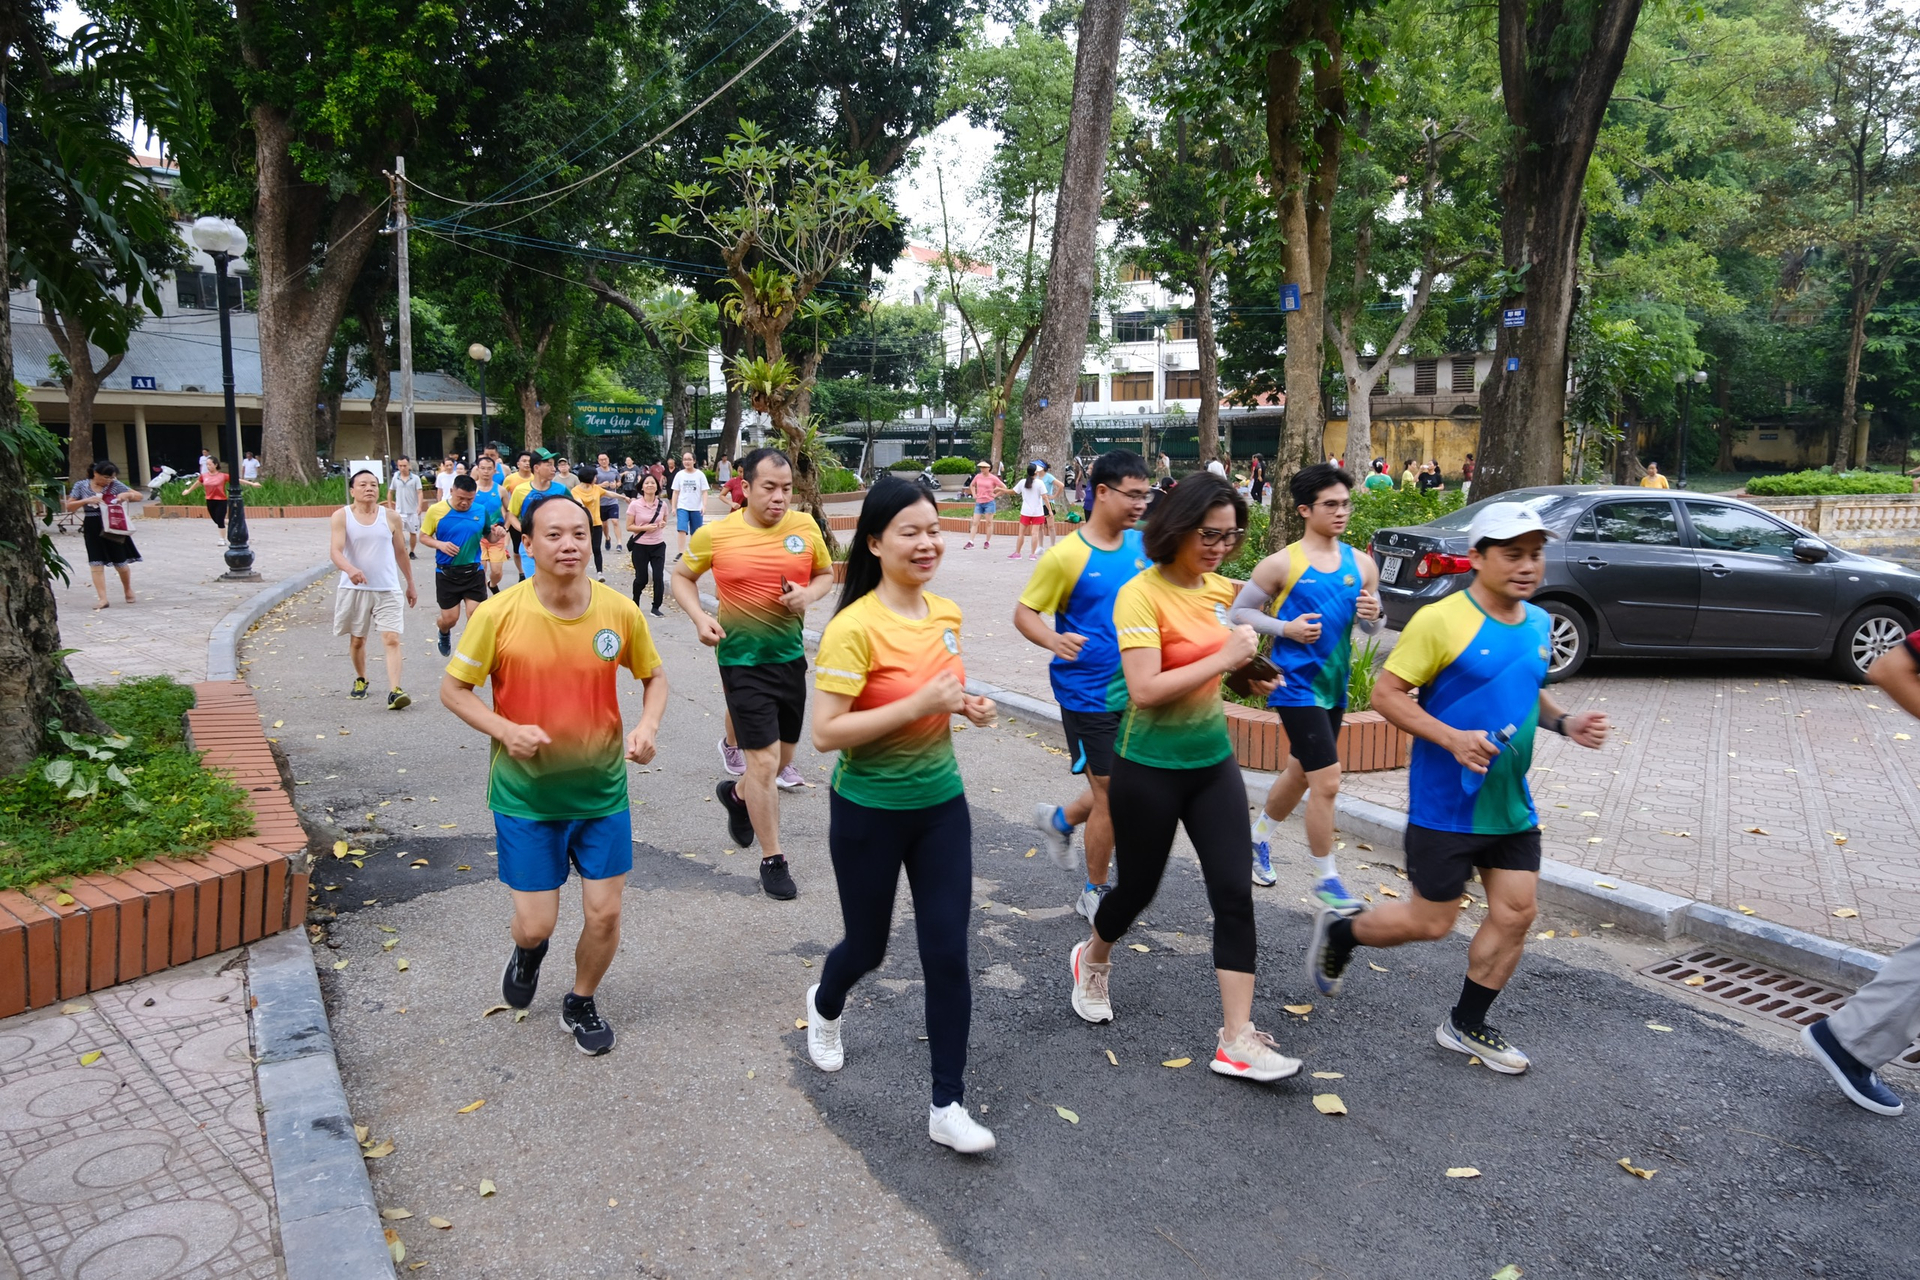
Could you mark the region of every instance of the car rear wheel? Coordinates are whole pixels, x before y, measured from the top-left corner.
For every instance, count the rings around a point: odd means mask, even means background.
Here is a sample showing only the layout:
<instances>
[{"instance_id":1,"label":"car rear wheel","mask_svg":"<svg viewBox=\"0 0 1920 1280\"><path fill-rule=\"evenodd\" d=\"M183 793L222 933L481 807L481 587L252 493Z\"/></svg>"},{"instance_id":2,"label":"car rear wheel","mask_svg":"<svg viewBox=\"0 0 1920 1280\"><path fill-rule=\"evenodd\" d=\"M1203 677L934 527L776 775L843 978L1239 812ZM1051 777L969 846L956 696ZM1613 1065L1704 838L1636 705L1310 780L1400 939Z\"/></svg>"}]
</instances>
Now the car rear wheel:
<instances>
[{"instance_id":1,"label":"car rear wheel","mask_svg":"<svg viewBox=\"0 0 1920 1280\"><path fill-rule=\"evenodd\" d=\"M1591 629L1586 619L1575 607L1558 600L1546 600L1539 605L1550 617L1550 634L1548 683L1554 683L1571 677L1579 671L1591 653Z\"/></svg>"},{"instance_id":2,"label":"car rear wheel","mask_svg":"<svg viewBox=\"0 0 1920 1280\"><path fill-rule=\"evenodd\" d=\"M1833 673L1841 679L1851 682L1864 682L1873 661L1902 642L1911 626L1907 617L1892 605L1867 605L1854 613L1842 627L1837 637L1831 663Z\"/></svg>"}]
</instances>

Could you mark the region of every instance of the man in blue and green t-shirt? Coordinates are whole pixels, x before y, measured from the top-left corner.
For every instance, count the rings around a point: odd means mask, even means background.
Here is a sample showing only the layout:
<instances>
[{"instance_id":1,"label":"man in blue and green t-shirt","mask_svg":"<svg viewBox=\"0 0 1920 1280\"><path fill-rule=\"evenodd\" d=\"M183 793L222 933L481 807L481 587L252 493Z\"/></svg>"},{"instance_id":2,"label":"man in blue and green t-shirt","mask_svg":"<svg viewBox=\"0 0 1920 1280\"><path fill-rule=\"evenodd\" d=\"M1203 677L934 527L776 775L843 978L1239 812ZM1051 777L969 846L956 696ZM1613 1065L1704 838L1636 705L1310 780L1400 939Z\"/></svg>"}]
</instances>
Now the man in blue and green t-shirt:
<instances>
[{"instance_id":1,"label":"man in blue and green t-shirt","mask_svg":"<svg viewBox=\"0 0 1920 1280\"><path fill-rule=\"evenodd\" d=\"M447 500L435 503L421 519L419 542L436 551L435 581L440 654L451 657L451 631L460 619L463 600L467 617L490 597L479 552L482 538L497 519L497 508L477 501L477 482L469 475L456 476Z\"/></svg>"},{"instance_id":2,"label":"man in blue and green t-shirt","mask_svg":"<svg viewBox=\"0 0 1920 1280\"><path fill-rule=\"evenodd\" d=\"M1553 535L1532 506L1498 502L1478 512L1467 533L1474 579L1470 586L1415 613L1375 685L1373 705L1389 721L1416 738L1411 755L1405 857L1414 900L1380 905L1351 916L1324 909L1316 921L1307 967L1322 994L1335 995L1355 946L1387 947L1442 938L1451 930L1474 870L1479 869L1489 912L1470 943L1468 969L1459 1000L1435 1033L1440 1046L1475 1056L1497 1073L1519 1074L1529 1067L1529 1058L1486 1021L1489 1008L1516 968L1536 907L1541 848L1538 820L1526 780L1536 728L1544 727L1590 749L1604 745L1610 727L1603 711L1566 712L1543 691L1551 650L1549 615L1527 601L1543 580L1545 542Z\"/></svg>"}]
</instances>

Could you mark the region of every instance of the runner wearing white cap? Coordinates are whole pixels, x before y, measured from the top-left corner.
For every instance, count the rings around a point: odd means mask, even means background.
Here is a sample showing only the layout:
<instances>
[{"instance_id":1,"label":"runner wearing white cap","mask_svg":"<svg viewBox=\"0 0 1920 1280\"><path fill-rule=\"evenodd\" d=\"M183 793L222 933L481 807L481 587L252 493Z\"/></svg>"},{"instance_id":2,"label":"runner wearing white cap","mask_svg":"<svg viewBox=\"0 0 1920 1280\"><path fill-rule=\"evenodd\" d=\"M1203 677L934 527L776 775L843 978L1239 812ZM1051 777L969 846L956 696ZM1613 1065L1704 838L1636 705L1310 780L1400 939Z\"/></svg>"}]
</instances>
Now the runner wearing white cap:
<instances>
[{"instance_id":1,"label":"runner wearing white cap","mask_svg":"<svg viewBox=\"0 0 1920 1280\"><path fill-rule=\"evenodd\" d=\"M1538 819L1526 781L1536 727L1545 727L1591 749L1605 744L1610 724L1602 711L1566 713L1544 690L1551 646L1548 614L1528 602L1543 577L1545 542L1555 535L1530 505L1491 504L1476 515L1468 531L1469 555L1476 577L1469 587L1420 610L1410 620L1378 679L1372 703L1386 719L1416 738L1411 757L1405 853L1413 900L1377 905L1350 917L1328 908L1317 918L1307 966L1322 995L1336 995L1355 946L1388 947L1446 937L1464 903L1463 895L1477 867L1483 883L1488 914L1473 937L1461 997L1434 1034L1440 1046L1476 1057L1493 1071L1516 1075L1528 1069L1530 1059L1485 1020L1489 1007L1515 971L1536 908L1541 849Z\"/></svg>"}]
</instances>

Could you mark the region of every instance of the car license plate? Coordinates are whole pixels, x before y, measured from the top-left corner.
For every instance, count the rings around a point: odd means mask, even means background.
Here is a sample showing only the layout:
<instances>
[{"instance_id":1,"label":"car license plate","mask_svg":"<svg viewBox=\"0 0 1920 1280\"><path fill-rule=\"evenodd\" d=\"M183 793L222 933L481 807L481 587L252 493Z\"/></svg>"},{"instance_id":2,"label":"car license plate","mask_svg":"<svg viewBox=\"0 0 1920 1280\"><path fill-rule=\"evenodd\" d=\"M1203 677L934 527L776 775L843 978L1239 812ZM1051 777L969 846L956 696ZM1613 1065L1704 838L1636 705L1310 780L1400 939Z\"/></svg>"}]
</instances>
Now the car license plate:
<instances>
[{"instance_id":1,"label":"car license plate","mask_svg":"<svg viewBox=\"0 0 1920 1280\"><path fill-rule=\"evenodd\" d=\"M1396 555L1388 555L1384 557L1381 574L1381 580L1386 583L1396 583L1404 558Z\"/></svg>"}]
</instances>

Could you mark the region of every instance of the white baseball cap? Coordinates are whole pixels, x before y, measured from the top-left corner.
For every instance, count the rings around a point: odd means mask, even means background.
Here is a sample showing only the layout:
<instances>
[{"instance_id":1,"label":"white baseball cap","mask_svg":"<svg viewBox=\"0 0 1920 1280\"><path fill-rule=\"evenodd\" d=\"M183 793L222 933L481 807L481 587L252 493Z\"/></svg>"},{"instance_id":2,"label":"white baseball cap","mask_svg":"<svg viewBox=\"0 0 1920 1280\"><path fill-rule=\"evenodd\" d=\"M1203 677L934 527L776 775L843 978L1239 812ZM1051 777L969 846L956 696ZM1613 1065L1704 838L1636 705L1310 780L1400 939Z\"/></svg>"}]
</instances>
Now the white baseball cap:
<instances>
[{"instance_id":1,"label":"white baseball cap","mask_svg":"<svg viewBox=\"0 0 1920 1280\"><path fill-rule=\"evenodd\" d=\"M1531 505L1518 503L1495 503L1487 506L1476 514L1469 528L1467 538L1469 548L1477 547L1484 541L1506 542L1534 532L1542 533L1549 539L1556 538L1556 534L1544 524L1537 509Z\"/></svg>"}]
</instances>

